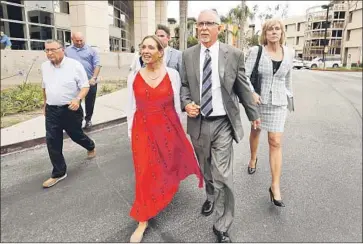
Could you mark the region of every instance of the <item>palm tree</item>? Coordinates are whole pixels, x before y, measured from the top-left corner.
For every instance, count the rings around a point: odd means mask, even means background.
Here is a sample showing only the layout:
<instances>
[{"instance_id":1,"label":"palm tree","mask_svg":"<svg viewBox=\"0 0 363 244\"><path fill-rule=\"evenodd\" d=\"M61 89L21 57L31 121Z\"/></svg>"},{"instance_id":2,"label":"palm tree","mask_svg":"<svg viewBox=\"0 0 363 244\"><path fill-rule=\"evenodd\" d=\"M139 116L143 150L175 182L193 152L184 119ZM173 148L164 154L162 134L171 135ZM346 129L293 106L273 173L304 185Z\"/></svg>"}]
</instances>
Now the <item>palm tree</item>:
<instances>
[{"instance_id":1,"label":"palm tree","mask_svg":"<svg viewBox=\"0 0 363 244\"><path fill-rule=\"evenodd\" d=\"M233 23L233 20L231 15L229 13L225 16L221 16L221 22L225 24L226 25L225 30L225 40L228 45L229 43L229 34L231 31L229 29L230 25L234 24Z\"/></svg>"},{"instance_id":2,"label":"palm tree","mask_svg":"<svg viewBox=\"0 0 363 244\"><path fill-rule=\"evenodd\" d=\"M240 29L239 34L239 40L237 43L237 47L241 48L246 46L245 45L246 41L244 27L248 17L252 21L255 17L255 12L251 12L246 4L246 0L242 0L240 5L237 6L237 7L230 10L229 14L232 18L234 23L238 24ZM258 8L255 5L254 9Z\"/></svg>"},{"instance_id":3,"label":"palm tree","mask_svg":"<svg viewBox=\"0 0 363 244\"><path fill-rule=\"evenodd\" d=\"M187 46L187 21L188 5L188 1L186 0L180 0L179 3L179 13L180 17L179 24L179 50L185 50Z\"/></svg>"}]
</instances>

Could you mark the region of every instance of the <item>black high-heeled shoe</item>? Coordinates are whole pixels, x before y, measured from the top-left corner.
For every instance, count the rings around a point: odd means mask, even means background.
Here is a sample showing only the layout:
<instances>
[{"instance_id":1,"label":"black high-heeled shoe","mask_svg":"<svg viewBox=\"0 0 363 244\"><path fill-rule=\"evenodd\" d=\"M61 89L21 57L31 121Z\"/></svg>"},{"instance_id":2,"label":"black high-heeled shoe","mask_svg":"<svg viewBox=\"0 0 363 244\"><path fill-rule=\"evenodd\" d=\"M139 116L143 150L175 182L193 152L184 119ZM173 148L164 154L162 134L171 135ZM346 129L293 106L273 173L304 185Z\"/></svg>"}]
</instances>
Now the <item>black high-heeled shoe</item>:
<instances>
[{"instance_id":1,"label":"black high-heeled shoe","mask_svg":"<svg viewBox=\"0 0 363 244\"><path fill-rule=\"evenodd\" d=\"M274 195L271 189L271 187L269 188L270 198L271 202L275 203L273 204L279 207L285 207L285 205L282 200L276 200L274 199Z\"/></svg>"},{"instance_id":2,"label":"black high-heeled shoe","mask_svg":"<svg viewBox=\"0 0 363 244\"><path fill-rule=\"evenodd\" d=\"M248 174L252 174L256 172L256 168L258 159L256 156L255 168L252 168L248 166Z\"/></svg>"}]
</instances>

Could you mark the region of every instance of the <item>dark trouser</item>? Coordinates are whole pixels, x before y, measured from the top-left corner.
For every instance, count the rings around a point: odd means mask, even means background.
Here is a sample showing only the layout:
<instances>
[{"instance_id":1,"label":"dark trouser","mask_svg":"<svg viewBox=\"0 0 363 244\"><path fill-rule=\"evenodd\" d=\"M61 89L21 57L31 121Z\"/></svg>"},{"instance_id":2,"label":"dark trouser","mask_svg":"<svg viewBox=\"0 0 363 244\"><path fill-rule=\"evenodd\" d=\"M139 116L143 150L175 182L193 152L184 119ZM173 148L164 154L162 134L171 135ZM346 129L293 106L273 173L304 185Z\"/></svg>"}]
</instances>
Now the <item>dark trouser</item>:
<instances>
[{"instance_id":1,"label":"dark trouser","mask_svg":"<svg viewBox=\"0 0 363 244\"><path fill-rule=\"evenodd\" d=\"M90 121L92 117L95 103L97 91L97 84L93 85L95 86L90 86L90 88L88 94L86 95L85 102L85 106L86 114L85 119L86 121Z\"/></svg>"},{"instance_id":2,"label":"dark trouser","mask_svg":"<svg viewBox=\"0 0 363 244\"><path fill-rule=\"evenodd\" d=\"M77 111L73 111L68 109L68 105L62 106L54 106L46 105L46 139L48 151L53 167L52 178L57 178L63 176L66 172L67 168L64 157L62 152L63 146L63 130L67 131L66 132L72 140L83 147L89 151L92 151L95 147L94 142L86 135L84 133L82 129L83 114L83 110L81 105Z\"/></svg>"}]
</instances>

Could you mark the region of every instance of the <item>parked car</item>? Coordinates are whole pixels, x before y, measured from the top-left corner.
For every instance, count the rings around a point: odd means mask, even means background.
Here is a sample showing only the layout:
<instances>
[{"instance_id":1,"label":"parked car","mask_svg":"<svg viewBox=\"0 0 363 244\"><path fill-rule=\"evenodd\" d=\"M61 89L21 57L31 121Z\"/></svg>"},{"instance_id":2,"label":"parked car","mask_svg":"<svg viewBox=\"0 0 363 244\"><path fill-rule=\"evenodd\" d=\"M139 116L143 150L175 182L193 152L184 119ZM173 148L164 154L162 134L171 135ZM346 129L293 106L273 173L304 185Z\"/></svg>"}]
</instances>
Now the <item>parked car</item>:
<instances>
[{"instance_id":1,"label":"parked car","mask_svg":"<svg viewBox=\"0 0 363 244\"><path fill-rule=\"evenodd\" d=\"M304 64L302 60L296 59L294 57L293 62L293 68L296 69L300 69L304 67Z\"/></svg>"},{"instance_id":2,"label":"parked car","mask_svg":"<svg viewBox=\"0 0 363 244\"><path fill-rule=\"evenodd\" d=\"M311 61L304 61L304 65L305 67L310 69L315 68L322 68L324 64L323 59L319 57L315 58ZM341 61L339 57L327 57L325 63L325 67L328 68L335 68L342 67L342 65Z\"/></svg>"}]
</instances>

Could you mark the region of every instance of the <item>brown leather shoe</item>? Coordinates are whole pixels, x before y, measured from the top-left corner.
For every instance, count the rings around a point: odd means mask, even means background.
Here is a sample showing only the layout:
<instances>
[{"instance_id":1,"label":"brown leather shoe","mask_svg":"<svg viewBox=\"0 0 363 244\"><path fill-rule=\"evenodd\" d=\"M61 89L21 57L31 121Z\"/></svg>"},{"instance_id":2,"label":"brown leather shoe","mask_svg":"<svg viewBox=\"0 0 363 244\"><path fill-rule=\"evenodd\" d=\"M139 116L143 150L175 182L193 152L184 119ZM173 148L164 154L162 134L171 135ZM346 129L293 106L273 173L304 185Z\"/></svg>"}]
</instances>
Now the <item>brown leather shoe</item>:
<instances>
[{"instance_id":1,"label":"brown leather shoe","mask_svg":"<svg viewBox=\"0 0 363 244\"><path fill-rule=\"evenodd\" d=\"M48 188L54 186L56 184L60 181L66 178L67 176L67 174L66 174L62 176L57 178L50 178L44 182L43 181L43 186L44 188Z\"/></svg>"}]
</instances>

